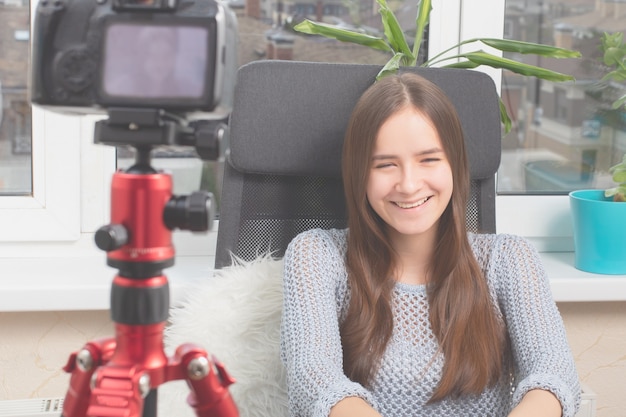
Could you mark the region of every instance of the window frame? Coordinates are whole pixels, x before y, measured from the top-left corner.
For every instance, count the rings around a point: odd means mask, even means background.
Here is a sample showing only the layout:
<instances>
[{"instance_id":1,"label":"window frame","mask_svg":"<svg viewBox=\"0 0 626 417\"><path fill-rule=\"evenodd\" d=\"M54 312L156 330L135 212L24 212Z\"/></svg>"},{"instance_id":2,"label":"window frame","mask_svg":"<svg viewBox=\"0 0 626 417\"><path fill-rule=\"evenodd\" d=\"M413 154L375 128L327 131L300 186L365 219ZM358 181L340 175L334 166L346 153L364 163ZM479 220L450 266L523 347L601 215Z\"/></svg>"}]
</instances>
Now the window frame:
<instances>
[{"instance_id":1,"label":"window frame","mask_svg":"<svg viewBox=\"0 0 626 417\"><path fill-rule=\"evenodd\" d=\"M567 195L518 195L496 194L496 233L507 233L526 237L542 252L573 252L573 235L569 207L569 199ZM431 39L429 45L431 56L457 42L474 38L502 38L504 32L505 2L501 0L484 0L479 9L468 0L455 0L450 2L438 2L433 4L432 19L433 26L429 33ZM501 90L501 69L482 68L476 69L488 74L494 81L499 94ZM498 51L481 44L480 48L494 54L501 55ZM471 50L477 48L477 45L464 45L461 50ZM450 24L451 21L459 23L455 25ZM456 16L454 10L459 10Z\"/></svg>"},{"instance_id":2,"label":"window frame","mask_svg":"<svg viewBox=\"0 0 626 417\"><path fill-rule=\"evenodd\" d=\"M78 239L80 231L80 122L33 106L32 117L32 193L27 196L0 196L0 229L4 231L0 235L0 241L5 242L15 241L19 242L30 241L69 241Z\"/></svg>"},{"instance_id":3,"label":"window frame","mask_svg":"<svg viewBox=\"0 0 626 417\"><path fill-rule=\"evenodd\" d=\"M106 308L109 287L114 271L106 266L105 255L94 246L93 237L96 230L109 221L110 183L116 164L114 147L93 144L93 129L97 116L66 116L33 106L33 156L33 195L28 197L0 196L0 265L4 265L0 287L0 311ZM498 233L511 233L527 237L542 251L573 251L573 245L568 196L496 195L496 225ZM504 3L500 0L485 0L479 10L466 0L439 0L432 7L429 49L431 56L465 39L477 37L502 37L504 22ZM193 275L197 278L208 276L213 265L217 225L209 234L174 232L173 237L177 255L177 264L166 272L176 289L178 275L184 280ZM480 69L491 76L500 92L500 70ZM34 17L37 0L33 0L30 14ZM53 295L60 296L52 301ZM187 271L187 265L194 265Z\"/></svg>"},{"instance_id":4,"label":"window frame","mask_svg":"<svg viewBox=\"0 0 626 417\"><path fill-rule=\"evenodd\" d=\"M31 138L32 148L31 158L32 188L29 196L0 196L0 238L0 242L12 242L69 241L78 240L80 233L80 161L80 120L47 111L37 106L32 106L32 134ZM34 0L29 3L30 13L30 43L33 37L34 18L38 0Z\"/></svg>"}]
</instances>

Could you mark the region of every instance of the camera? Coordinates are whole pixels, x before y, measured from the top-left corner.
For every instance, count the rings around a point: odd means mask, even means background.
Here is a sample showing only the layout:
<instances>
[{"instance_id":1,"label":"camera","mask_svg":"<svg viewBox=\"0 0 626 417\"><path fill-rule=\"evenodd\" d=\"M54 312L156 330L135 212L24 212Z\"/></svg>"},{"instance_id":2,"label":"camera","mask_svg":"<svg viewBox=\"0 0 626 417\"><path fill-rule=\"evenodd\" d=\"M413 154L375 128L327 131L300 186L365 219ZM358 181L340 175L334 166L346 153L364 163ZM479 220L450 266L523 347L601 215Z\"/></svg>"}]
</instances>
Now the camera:
<instances>
[{"instance_id":1,"label":"camera","mask_svg":"<svg viewBox=\"0 0 626 417\"><path fill-rule=\"evenodd\" d=\"M156 109L193 118L192 114L204 115L208 112L225 117L230 111L237 67L237 27L235 15L227 6L213 0L41 0L37 8L33 33L31 101L53 111L71 114L86 114L104 112L111 108Z\"/></svg>"}]
</instances>

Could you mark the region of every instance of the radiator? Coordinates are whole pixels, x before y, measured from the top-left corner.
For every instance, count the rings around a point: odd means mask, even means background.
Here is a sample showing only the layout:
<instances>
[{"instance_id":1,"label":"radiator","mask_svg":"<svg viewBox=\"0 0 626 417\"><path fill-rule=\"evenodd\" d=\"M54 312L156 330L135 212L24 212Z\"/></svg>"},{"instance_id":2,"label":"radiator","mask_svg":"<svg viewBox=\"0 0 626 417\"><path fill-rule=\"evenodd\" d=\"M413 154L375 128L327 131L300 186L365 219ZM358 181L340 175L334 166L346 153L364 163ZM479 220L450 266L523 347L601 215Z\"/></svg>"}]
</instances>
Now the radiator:
<instances>
[{"instance_id":1,"label":"radiator","mask_svg":"<svg viewBox=\"0 0 626 417\"><path fill-rule=\"evenodd\" d=\"M0 401L0 417L44 417L53 416L57 417L61 415L63 400L63 398L34 398L36 399L10 400Z\"/></svg>"}]
</instances>

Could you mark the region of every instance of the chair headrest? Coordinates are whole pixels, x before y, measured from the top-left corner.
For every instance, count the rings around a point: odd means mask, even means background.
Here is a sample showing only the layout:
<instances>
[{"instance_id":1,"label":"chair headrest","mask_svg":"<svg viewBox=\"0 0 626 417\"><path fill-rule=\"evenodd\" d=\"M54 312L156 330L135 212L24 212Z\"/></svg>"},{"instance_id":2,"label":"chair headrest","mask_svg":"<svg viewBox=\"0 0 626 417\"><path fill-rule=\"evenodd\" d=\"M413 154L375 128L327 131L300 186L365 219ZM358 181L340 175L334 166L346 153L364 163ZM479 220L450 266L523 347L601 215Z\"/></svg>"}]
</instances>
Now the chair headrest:
<instances>
[{"instance_id":1,"label":"chair headrest","mask_svg":"<svg viewBox=\"0 0 626 417\"><path fill-rule=\"evenodd\" d=\"M230 163L240 172L264 174L320 176L340 176L341 155L345 129L354 106L361 95L374 81L381 67L376 65L323 63L264 60L242 66L238 72L233 109L230 119ZM484 73L462 69L427 68L413 67L401 70L416 72L439 86L449 97L459 113L467 145L472 178L489 178L496 172L500 163L501 131L498 95L493 80Z\"/></svg>"}]
</instances>

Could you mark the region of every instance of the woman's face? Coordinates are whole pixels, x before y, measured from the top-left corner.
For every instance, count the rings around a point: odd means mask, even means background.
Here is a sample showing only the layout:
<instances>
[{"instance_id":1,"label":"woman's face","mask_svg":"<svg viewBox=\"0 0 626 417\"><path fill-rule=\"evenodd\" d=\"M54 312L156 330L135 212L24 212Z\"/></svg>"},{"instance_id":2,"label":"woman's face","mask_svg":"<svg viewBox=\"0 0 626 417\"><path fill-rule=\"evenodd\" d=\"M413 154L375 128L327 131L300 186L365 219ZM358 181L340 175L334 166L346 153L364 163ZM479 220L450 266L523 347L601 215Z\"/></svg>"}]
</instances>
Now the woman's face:
<instances>
[{"instance_id":1,"label":"woman's face","mask_svg":"<svg viewBox=\"0 0 626 417\"><path fill-rule=\"evenodd\" d=\"M438 134L429 119L412 107L405 107L386 120L379 130L371 158L366 192L369 203L373 209L387 225L391 237L400 235L404 237L435 236L439 219L450 201L453 188L453 179L451 167L447 159Z\"/></svg>"}]
</instances>

